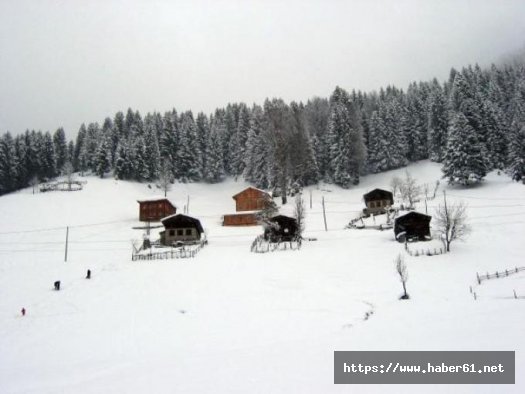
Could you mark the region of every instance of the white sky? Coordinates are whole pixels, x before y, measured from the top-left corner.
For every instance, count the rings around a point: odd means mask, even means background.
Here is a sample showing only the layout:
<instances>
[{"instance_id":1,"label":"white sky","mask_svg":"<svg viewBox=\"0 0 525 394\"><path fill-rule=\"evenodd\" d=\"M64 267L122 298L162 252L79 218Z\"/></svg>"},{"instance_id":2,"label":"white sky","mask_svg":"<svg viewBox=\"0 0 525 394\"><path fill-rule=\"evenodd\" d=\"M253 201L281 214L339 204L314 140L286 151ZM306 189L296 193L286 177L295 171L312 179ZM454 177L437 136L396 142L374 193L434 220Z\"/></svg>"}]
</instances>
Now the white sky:
<instances>
[{"instance_id":1,"label":"white sky","mask_svg":"<svg viewBox=\"0 0 525 394\"><path fill-rule=\"evenodd\" d=\"M525 1L498 0L492 1L399 1L312 1L196 1L85 0L51 1L0 0L0 133L7 131L17 134L28 128L54 131L58 126L64 126L69 136L75 135L82 122L101 121L107 116L131 107L143 113L155 110L163 112L174 107L178 110L211 111L230 102L262 103L265 97L281 97L287 100L306 100L313 96L328 96L336 85L368 91L390 84L405 88L411 80L446 79L451 66L459 68L470 63L489 64L512 52L523 48L525 40Z\"/></svg>"}]
</instances>

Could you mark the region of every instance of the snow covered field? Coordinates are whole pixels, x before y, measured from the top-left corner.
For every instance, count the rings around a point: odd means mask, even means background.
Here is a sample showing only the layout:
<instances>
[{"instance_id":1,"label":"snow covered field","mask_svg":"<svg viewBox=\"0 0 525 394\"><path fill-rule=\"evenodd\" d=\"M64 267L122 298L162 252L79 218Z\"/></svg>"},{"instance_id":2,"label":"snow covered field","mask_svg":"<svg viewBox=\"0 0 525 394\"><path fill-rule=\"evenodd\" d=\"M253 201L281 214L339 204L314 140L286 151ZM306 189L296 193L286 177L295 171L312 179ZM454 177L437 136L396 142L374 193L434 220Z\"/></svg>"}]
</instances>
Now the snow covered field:
<instances>
[{"instance_id":1,"label":"snow covered field","mask_svg":"<svg viewBox=\"0 0 525 394\"><path fill-rule=\"evenodd\" d=\"M450 255L410 257L394 239L393 231L345 230L345 225L363 209L362 194L376 187L388 188L392 175L403 175L404 169L365 177L359 186L346 191L330 184L312 188L313 208L309 209L309 191L304 194L307 211L305 236L318 239L304 243L301 250L258 254L250 253L250 245L261 227L221 227L221 215L234 211L233 195L248 185L230 180L217 185L176 184L168 194L181 211L190 195L190 214L201 219L210 243L192 259L131 262L131 239L141 239L141 231L131 229L138 224L138 198L159 193L143 184L88 177L84 191L32 194L29 189L0 197L0 393L276 393L390 393L453 392L466 393L525 393L525 272L476 285L476 272L492 272L525 265L525 187L493 172L480 187L469 189L447 187L448 199L467 201L472 234L465 243L453 242ZM333 381L333 352L337 350L516 350L516 385L408 386L334 386ZM421 162L408 167L419 183L434 184L441 174L438 164ZM409 269L409 301L398 301L402 288L392 263L397 253L403 253ZM64 262L65 226L70 226L68 263ZM326 201L328 232L324 231L321 202L322 195ZM429 203L429 214L441 199L442 184L437 198ZM63 283L61 292L51 290L55 279ZM92 270L92 280L83 279L88 268ZM25 318L20 316L21 307L28 309ZM280 212L291 213L291 203ZM469 286L479 298L475 302ZM514 289L521 298L512 298Z\"/></svg>"}]
</instances>

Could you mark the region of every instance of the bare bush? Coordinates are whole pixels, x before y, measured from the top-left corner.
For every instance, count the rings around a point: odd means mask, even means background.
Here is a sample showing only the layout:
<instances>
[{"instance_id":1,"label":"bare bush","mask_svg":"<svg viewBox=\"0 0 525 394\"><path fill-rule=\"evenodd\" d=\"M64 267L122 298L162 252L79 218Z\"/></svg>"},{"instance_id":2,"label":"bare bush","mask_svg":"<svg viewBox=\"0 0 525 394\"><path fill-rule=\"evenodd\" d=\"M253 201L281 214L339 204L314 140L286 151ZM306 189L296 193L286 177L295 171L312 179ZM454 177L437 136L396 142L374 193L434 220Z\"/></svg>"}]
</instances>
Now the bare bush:
<instances>
[{"instance_id":1,"label":"bare bush","mask_svg":"<svg viewBox=\"0 0 525 394\"><path fill-rule=\"evenodd\" d=\"M466 213L467 206L465 203L461 202L454 204L447 204L446 199L443 205L439 205L435 213L435 225L445 245L447 253L449 252L451 243L456 240L464 240L470 232L470 227L467 223L467 211Z\"/></svg>"}]
</instances>

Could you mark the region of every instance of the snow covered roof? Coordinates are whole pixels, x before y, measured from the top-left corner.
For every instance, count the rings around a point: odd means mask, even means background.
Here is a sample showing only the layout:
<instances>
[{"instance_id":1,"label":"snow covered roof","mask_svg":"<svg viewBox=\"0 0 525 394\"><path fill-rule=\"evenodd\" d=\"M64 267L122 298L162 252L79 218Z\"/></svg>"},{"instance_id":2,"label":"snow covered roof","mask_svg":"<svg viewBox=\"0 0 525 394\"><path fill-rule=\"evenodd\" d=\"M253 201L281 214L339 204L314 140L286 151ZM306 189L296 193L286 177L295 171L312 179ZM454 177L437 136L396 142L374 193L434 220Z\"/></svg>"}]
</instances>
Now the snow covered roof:
<instances>
[{"instance_id":1,"label":"snow covered roof","mask_svg":"<svg viewBox=\"0 0 525 394\"><path fill-rule=\"evenodd\" d=\"M200 233L204 232L203 228L199 220L193 217L181 214L173 214L160 220L166 228L170 227L168 228L186 227L192 224Z\"/></svg>"},{"instance_id":2,"label":"snow covered roof","mask_svg":"<svg viewBox=\"0 0 525 394\"><path fill-rule=\"evenodd\" d=\"M138 203L149 202L163 201L167 201L172 205L175 207L177 206L169 199L163 196L155 195L157 196L148 196L137 200Z\"/></svg>"},{"instance_id":3,"label":"snow covered roof","mask_svg":"<svg viewBox=\"0 0 525 394\"><path fill-rule=\"evenodd\" d=\"M378 188L376 188L368 192L362 196L364 198L366 202L367 200L382 199L386 198L392 200L393 202L393 193L387 190Z\"/></svg>"},{"instance_id":4,"label":"snow covered roof","mask_svg":"<svg viewBox=\"0 0 525 394\"><path fill-rule=\"evenodd\" d=\"M239 192L231 197L235 199L236 197L250 189L252 189L264 194L265 194L271 197L271 194L266 191L263 190L252 186L250 186Z\"/></svg>"}]
</instances>

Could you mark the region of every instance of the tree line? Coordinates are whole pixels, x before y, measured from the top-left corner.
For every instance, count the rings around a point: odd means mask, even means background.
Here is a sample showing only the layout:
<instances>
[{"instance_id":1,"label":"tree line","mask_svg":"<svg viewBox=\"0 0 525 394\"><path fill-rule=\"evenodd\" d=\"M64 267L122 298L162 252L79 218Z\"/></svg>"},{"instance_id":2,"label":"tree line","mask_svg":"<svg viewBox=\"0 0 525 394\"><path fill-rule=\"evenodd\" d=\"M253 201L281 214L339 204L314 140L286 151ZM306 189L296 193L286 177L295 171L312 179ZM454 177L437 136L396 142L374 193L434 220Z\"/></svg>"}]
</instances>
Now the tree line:
<instances>
[{"instance_id":1,"label":"tree line","mask_svg":"<svg viewBox=\"0 0 525 394\"><path fill-rule=\"evenodd\" d=\"M148 113L144 117L137 111L119 112L100 123L82 124L74 141L67 141L62 127L53 133L30 130L14 138L8 131L0 139L0 194L26 187L37 179L42 181L58 176L67 162L71 164L76 172L96 174L101 177L111 174L117 179L153 182L160 177L189 182L219 182L228 176L245 179L259 187L274 189L285 196L289 188L317 183L321 180L347 188L359 183L360 176L402 167L411 162L427 159L442 163L443 175L449 182L467 185L479 182L493 169L505 171L515 180L525 180L525 65L516 63L482 69L477 65L451 71L448 80L441 83L435 79L427 82L411 83L406 91L391 85L376 92L347 91L337 86L329 98L314 98L305 102L285 102L281 99L267 99L262 106L234 102L209 114L171 111Z\"/></svg>"}]
</instances>

